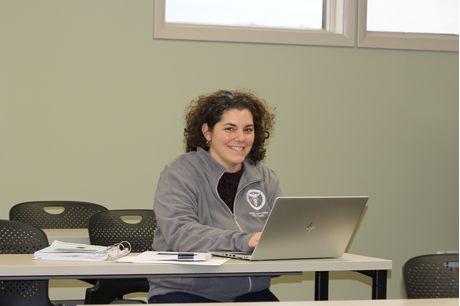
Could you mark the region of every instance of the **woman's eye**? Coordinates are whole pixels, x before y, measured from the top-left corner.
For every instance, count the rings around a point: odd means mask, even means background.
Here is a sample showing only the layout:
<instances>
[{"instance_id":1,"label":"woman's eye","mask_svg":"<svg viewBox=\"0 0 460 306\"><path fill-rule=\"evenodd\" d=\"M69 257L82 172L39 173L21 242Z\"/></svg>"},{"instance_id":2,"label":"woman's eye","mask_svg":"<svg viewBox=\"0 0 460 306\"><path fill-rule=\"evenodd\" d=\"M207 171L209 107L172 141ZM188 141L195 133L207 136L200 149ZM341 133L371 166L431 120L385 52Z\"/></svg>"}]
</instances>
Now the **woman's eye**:
<instances>
[{"instance_id":1,"label":"woman's eye","mask_svg":"<svg viewBox=\"0 0 460 306\"><path fill-rule=\"evenodd\" d=\"M247 133L251 133L255 130L252 128L246 128L244 131Z\"/></svg>"}]
</instances>

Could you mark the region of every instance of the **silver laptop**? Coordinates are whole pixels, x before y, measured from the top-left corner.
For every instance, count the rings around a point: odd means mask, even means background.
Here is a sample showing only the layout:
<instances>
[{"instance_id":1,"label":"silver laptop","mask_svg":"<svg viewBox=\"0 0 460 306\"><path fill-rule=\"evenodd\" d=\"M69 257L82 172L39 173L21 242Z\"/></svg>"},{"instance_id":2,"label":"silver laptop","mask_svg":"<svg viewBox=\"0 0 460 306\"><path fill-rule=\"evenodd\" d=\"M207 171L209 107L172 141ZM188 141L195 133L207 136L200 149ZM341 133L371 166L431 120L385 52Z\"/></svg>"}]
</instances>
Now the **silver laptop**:
<instances>
[{"instance_id":1,"label":"silver laptop","mask_svg":"<svg viewBox=\"0 0 460 306\"><path fill-rule=\"evenodd\" d=\"M364 196L344 196L342 197L280 197L276 199L274 206L264 227L258 244L252 253L236 252L212 252L213 255L248 260L304 259L311 258L332 258L341 257L345 251L363 213L368 197Z\"/></svg>"}]
</instances>

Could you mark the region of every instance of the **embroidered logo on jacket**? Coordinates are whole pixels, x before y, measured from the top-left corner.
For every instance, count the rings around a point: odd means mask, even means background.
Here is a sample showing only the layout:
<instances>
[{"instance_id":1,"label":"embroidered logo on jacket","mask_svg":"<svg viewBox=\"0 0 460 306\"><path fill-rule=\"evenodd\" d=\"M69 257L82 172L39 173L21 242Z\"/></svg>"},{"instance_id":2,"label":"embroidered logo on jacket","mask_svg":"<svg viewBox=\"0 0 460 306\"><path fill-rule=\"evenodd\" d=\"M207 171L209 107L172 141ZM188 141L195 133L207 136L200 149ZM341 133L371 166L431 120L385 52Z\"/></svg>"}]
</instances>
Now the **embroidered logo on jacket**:
<instances>
[{"instance_id":1,"label":"embroidered logo on jacket","mask_svg":"<svg viewBox=\"0 0 460 306\"><path fill-rule=\"evenodd\" d=\"M251 189L247 191L246 198L251 207L256 210L260 210L265 204L266 200L264 193L262 191L255 189Z\"/></svg>"}]
</instances>

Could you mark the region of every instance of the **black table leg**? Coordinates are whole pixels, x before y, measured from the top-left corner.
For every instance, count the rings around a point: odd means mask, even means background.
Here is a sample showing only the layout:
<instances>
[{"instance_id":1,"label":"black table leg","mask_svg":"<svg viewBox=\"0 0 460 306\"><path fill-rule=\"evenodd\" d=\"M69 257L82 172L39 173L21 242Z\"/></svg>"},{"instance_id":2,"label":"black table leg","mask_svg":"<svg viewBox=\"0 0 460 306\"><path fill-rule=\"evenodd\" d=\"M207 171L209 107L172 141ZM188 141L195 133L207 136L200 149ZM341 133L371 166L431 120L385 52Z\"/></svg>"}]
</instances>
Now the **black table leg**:
<instances>
[{"instance_id":1,"label":"black table leg","mask_svg":"<svg viewBox=\"0 0 460 306\"><path fill-rule=\"evenodd\" d=\"M373 270L369 271L356 271L372 278L372 299L386 299L387 283L387 270Z\"/></svg>"},{"instance_id":2,"label":"black table leg","mask_svg":"<svg viewBox=\"0 0 460 306\"><path fill-rule=\"evenodd\" d=\"M328 300L328 292L329 272L327 271L318 271L316 272L315 273L315 300Z\"/></svg>"}]
</instances>

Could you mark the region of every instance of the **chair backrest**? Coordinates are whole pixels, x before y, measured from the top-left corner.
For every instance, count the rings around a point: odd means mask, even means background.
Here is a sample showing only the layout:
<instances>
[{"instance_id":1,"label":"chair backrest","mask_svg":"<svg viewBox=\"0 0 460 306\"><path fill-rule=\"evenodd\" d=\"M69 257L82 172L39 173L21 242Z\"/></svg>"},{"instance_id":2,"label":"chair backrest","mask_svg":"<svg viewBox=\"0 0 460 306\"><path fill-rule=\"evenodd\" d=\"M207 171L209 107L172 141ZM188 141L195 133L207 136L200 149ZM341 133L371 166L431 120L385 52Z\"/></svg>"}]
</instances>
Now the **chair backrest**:
<instances>
[{"instance_id":1,"label":"chair backrest","mask_svg":"<svg viewBox=\"0 0 460 306\"><path fill-rule=\"evenodd\" d=\"M408 298L453 298L458 297L459 293L458 281L459 263L459 255L458 254L433 254L414 257L408 260L403 267L403 278Z\"/></svg>"},{"instance_id":2,"label":"chair backrest","mask_svg":"<svg viewBox=\"0 0 460 306\"><path fill-rule=\"evenodd\" d=\"M88 231L91 244L102 245L108 246L123 241L130 241L132 252L140 252L152 250L152 243L156 226L156 222L153 210L139 209L127 209L123 210L110 210L98 212L90 217ZM100 279L95 286L86 290L85 304L107 304L113 301L122 299L125 294L136 292L148 292L149 288L149 284L146 278L138 278L134 279Z\"/></svg>"},{"instance_id":3,"label":"chair backrest","mask_svg":"<svg viewBox=\"0 0 460 306\"><path fill-rule=\"evenodd\" d=\"M130 241L132 252L140 252L152 250L152 245L154 233L156 226L156 221L153 210L141 209L127 209L123 210L109 210L96 213L90 217L88 231L91 244L108 246L123 241Z\"/></svg>"},{"instance_id":4,"label":"chair backrest","mask_svg":"<svg viewBox=\"0 0 460 306\"><path fill-rule=\"evenodd\" d=\"M29 254L48 246L48 240L46 234L40 229L29 224L6 220L0 220L0 254ZM50 301L48 295L48 280L32 281L25 280L15 281L10 281L0 280L0 305L7 306L11 305L18 306L34 305L35 306L48 306L53 305Z\"/></svg>"},{"instance_id":5,"label":"chair backrest","mask_svg":"<svg viewBox=\"0 0 460 306\"><path fill-rule=\"evenodd\" d=\"M96 212L107 210L107 208L101 205L93 203L77 201L35 201L31 202L26 202L17 204L12 207L9 212L9 216L10 220L24 222L43 229L52 228L87 228L89 219Z\"/></svg>"}]
</instances>

